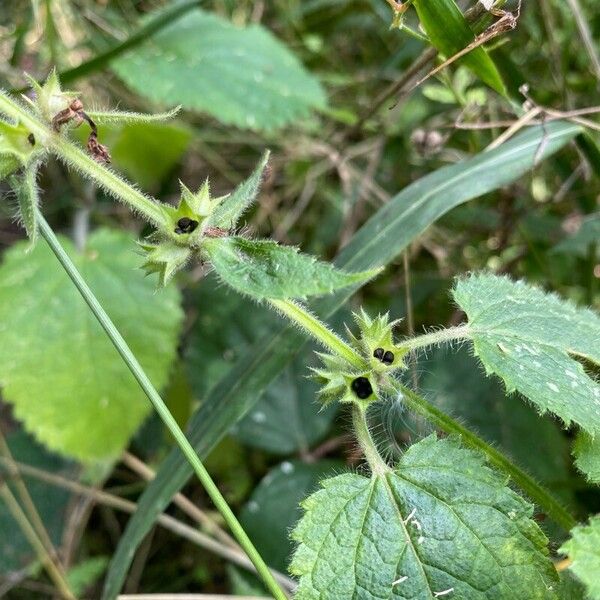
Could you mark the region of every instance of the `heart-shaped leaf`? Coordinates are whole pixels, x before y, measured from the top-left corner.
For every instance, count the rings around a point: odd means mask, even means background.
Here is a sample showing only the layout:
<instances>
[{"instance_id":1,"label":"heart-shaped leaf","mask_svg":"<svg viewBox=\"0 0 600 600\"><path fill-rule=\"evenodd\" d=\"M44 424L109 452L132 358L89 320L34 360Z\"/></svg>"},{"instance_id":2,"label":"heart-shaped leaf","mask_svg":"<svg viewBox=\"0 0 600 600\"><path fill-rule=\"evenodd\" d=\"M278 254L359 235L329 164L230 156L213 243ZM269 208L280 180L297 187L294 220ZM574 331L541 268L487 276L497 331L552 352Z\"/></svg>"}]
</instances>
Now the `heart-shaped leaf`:
<instances>
[{"instance_id":1,"label":"heart-shaped leaf","mask_svg":"<svg viewBox=\"0 0 600 600\"><path fill-rule=\"evenodd\" d=\"M344 474L322 482L323 488L304 501L305 514L292 535L299 543L291 567L292 573L301 577L295 600L319 598L363 598L418 599L444 597L466 600L554 599L558 578L547 552L545 536L531 519L533 507L506 486L506 481L486 466L478 453L462 449L452 437L438 441L434 435L409 448L393 472L368 478L355 474Z\"/></svg>"}]
</instances>

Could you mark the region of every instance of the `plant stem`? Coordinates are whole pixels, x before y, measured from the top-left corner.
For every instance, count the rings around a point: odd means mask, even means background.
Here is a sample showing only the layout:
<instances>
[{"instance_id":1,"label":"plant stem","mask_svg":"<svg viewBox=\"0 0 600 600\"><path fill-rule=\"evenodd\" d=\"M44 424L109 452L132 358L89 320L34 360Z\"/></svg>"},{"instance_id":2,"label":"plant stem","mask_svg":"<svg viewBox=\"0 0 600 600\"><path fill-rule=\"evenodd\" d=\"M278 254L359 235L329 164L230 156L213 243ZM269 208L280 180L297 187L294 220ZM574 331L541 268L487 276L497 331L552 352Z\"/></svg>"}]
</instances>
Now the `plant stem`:
<instances>
[{"instance_id":1,"label":"plant stem","mask_svg":"<svg viewBox=\"0 0 600 600\"><path fill-rule=\"evenodd\" d=\"M327 326L300 304L289 300L268 299L268 302L281 313L287 317L293 322L299 326L321 344L343 358L351 365L360 370L366 369L367 366L363 358L349 345L333 332L327 328Z\"/></svg>"},{"instance_id":2,"label":"plant stem","mask_svg":"<svg viewBox=\"0 0 600 600\"><path fill-rule=\"evenodd\" d=\"M56 237L54 233L39 211L36 212L41 234L44 238L106 333L172 435L211 499L221 514L236 539L251 560L267 588L277 600L286 600L286 596L274 579L269 569L243 529L188 440L123 338L84 280Z\"/></svg>"},{"instance_id":3,"label":"plant stem","mask_svg":"<svg viewBox=\"0 0 600 600\"><path fill-rule=\"evenodd\" d=\"M40 539L21 508L18 502L8 487L5 483L0 483L0 496L4 501L10 513L18 524L21 530L34 550L38 558L45 568L50 578L56 586L62 597L71 600L75 600L75 597L70 588L68 583L53 561Z\"/></svg>"},{"instance_id":4,"label":"plant stem","mask_svg":"<svg viewBox=\"0 0 600 600\"><path fill-rule=\"evenodd\" d=\"M545 489L499 451L487 443L471 431L435 407L399 382L394 379L393 383L396 392L400 392L406 405L412 410L425 417L446 433L458 434L465 444L484 453L490 463L503 472L509 475L513 481L553 519L560 526L567 531L571 530L576 524L576 519Z\"/></svg>"},{"instance_id":5,"label":"plant stem","mask_svg":"<svg viewBox=\"0 0 600 600\"><path fill-rule=\"evenodd\" d=\"M141 192L118 175L97 162L78 147L60 134L54 131L38 117L19 103L0 91L0 111L27 127L35 137L38 142L54 153L62 160L96 183L119 200L127 204L135 211L141 214L150 222L160 227L166 225L166 218L161 208L160 203Z\"/></svg>"},{"instance_id":6,"label":"plant stem","mask_svg":"<svg viewBox=\"0 0 600 600\"><path fill-rule=\"evenodd\" d=\"M354 431L357 439L374 476L375 475L383 475L391 471L391 469L382 458L370 433L366 417L366 409L355 403L352 408L352 412Z\"/></svg>"},{"instance_id":7,"label":"plant stem","mask_svg":"<svg viewBox=\"0 0 600 600\"><path fill-rule=\"evenodd\" d=\"M420 348L457 340L470 338L473 331L468 324L447 328L404 340L403 340L400 346L411 351Z\"/></svg>"}]
</instances>

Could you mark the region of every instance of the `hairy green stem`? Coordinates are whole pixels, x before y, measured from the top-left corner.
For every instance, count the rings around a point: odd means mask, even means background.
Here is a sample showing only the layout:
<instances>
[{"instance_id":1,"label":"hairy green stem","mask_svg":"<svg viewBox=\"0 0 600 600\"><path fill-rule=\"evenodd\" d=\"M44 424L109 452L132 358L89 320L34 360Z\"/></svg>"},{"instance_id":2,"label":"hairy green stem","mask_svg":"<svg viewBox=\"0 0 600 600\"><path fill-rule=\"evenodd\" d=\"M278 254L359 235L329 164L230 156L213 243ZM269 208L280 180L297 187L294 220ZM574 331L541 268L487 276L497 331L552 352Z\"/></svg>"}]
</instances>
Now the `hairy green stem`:
<instances>
[{"instance_id":1,"label":"hairy green stem","mask_svg":"<svg viewBox=\"0 0 600 600\"><path fill-rule=\"evenodd\" d=\"M223 517L229 528L254 565L267 588L277 600L286 600L286 596L273 577L269 569L245 532L183 432L123 338L82 277L40 212L38 211L37 216L41 234L50 247L102 327L172 435L211 499Z\"/></svg>"},{"instance_id":2,"label":"hairy green stem","mask_svg":"<svg viewBox=\"0 0 600 600\"><path fill-rule=\"evenodd\" d=\"M474 433L395 380L389 378L388 382L395 392L400 392L409 408L415 412L423 416L447 433L460 435L465 444L483 452L490 463L506 474L559 525L568 531L576 524L576 519L546 490L500 452L487 443ZM298 304L290 301L269 300L273 306L312 335L315 339L359 368L365 368L365 362L358 353L325 326L320 320ZM373 472L378 474L387 472L389 468L379 453L369 431L364 408L356 404L353 408L353 423L356 437ZM441 330L406 340L402 346L411 350L454 340L469 338L472 331L467 324L456 327Z\"/></svg>"},{"instance_id":3,"label":"hairy green stem","mask_svg":"<svg viewBox=\"0 0 600 600\"><path fill-rule=\"evenodd\" d=\"M366 416L366 408L354 403L352 410L353 423L355 435L370 467L373 475L383 475L392 470L381 456L371 435Z\"/></svg>"},{"instance_id":4,"label":"hairy green stem","mask_svg":"<svg viewBox=\"0 0 600 600\"><path fill-rule=\"evenodd\" d=\"M166 219L159 202L144 194L112 171L97 162L78 147L48 125L20 103L14 100L4 93L0 91L0 112L21 123L33 134L38 143L45 147L59 158L82 173L86 177L96 183L120 201L124 202L150 222L160 227L166 225Z\"/></svg>"},{"instance_id":5,"label":"hairy green stem","mask_svg":"<svg viewBox=\"0 0 600 600\"><path fill-rule=\"evenodd\" d=\"M289 300L269 299L268 302L281 313L312 336L318 342L338 355L346 360L352 366L360 370L365 369L367 366L363 358L350 346L337 335L330 330L327 326L300 304Z\"/></svg>"},{"instance_id":6,"label":"hairy green stem","mask_svg":"<svg viewBox=\"0 0 600 600\"><path fill-rule=\"evenodd\" d=\"M437 345L443 343L457 340L470 338L473 331L467 323L459 326L441 329L436 331L432 331L426 334L403 340L400 346L411 351L419 348Z\"/></svg>"},{"instance_id":7,"label":"hairy green stem","mask_svg":"<svg viewBox=\"0 0 600 600\"><path fill-rule=\"evenodd\" d=\"M549 492L536 482L526 473L501 453L474 433L449 416L432 405L414 392L397 381L393 381L395 391L401 393L408 408L423 416L447 433L459 435L465 444L482 452L493 466L510 476L512 480L558 524L567 531L571 530L576 524L576 520Z\"/></svg>"}]
</instances>

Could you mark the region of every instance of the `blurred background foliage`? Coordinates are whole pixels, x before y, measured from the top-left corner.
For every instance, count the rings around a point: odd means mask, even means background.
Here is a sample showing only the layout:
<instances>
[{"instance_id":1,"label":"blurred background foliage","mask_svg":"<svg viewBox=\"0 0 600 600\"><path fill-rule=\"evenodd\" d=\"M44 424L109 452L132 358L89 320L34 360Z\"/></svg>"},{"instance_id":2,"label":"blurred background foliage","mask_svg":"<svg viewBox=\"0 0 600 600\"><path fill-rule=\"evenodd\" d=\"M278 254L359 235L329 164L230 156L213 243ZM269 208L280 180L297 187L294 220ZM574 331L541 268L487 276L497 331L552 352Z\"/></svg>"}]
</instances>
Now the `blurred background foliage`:
<instances>
[{"instance_id":1,"label":"blurred background foliage","mask_svg":"<svg viewBox=\"0 0 600 600\"><path fill-rule=\"evenodd\" d=\"M481 67L460 60L413 90L390 91L428 51L415 11L407 12L406 23L416 34L390 27L393 14L386 0L215 0L202 3L110 0L22 0L2 3L0 11L0 79L5 90L21 90L25 71L42 80L55 64L67 88L78 89L87 108L118 108L152 113L182 104L182 112L172 122L100 127L100 138L111 150L114 168L163 201L176 202L180 180L195 190L209 177L214 195L225 194L248 176L265 148L273 149L269 175L244 228L331 260L366 220L407 185L440 168L483 152L525 110L540 106L563 112L595 106L600 85L600 14L593 0L525 2L516 29L493 38L487 50L508 92L501 94L484 83ZM72 590L82 597L99 597L106 568L127 523L127 513L98 492L135 503L145 485L142 470L133 468L133 455L156 468L172 447L171 439L147 408L94 322L80 310L78 297L42 245L24 257L24 233L14 219L15 200L6 189L0 204L0 381L5 399L0 405L0 426L9 448L2 445L0 468L14 497L23 502L13 459L30 467L22 475ZM596 116L589 114L586 137L572 143L510 185L457 208L428 228L378 279L361 290L334 320L338 328L354 306L404 319L398 334L407 335L429 326L457 324L463 317L448 301L453 277L479 268L522 277L584 305L600 308L600 157ZM85 273L164 394L171 410L183 427L236 359L279 320L264 308L226 290L200 265L194 265L158 294L136 266L133 241L147 232L133 214L53 159L42 173L43 212L54 227L71 239ZM346 432L347 414L316 405L313 385L306 377L313 360L309 347L276 379L256 405L236 422L210 455L207 465L270 565L284 572L291 548L288 533L298 515L298 504L325 474L358 467L360 457ZM437 351L414 362L406 378L436 404L460 418L506 452L582 517L600 510L600 496L575 472L569 454L573 437L486 378L465 349L455 354ZM158 523L137 550L124 591L263 593L252 575ZM5 499L0 505L0 598L52 597L53 588L27 538L22 521ZM377 432L392 455L427 431L427 426L394 404L379 409ZM185 496L205 511L204 532L220 521L197 483L184 488ZM475 31L482 32L494 21L477 2L460 2ZM169 517L188 522L190 517L179 504L168 508ZM565 533L545 522L555 550ZM527 83L527 99L518 89Z\"/></svg>"}]
</instances>

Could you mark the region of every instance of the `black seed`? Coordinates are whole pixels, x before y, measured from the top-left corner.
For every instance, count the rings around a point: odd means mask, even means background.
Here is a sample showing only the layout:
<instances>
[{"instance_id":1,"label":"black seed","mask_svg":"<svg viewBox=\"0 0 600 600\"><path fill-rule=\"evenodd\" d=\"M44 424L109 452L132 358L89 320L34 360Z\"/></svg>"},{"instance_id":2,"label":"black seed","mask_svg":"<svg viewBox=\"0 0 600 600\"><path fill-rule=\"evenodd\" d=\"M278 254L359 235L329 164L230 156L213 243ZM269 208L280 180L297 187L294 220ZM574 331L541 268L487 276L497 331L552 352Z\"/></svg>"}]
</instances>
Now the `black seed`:
<instances>
[{"instance_id":1,"label":"black seed","mask_svg":"<svg viewBox=\"0 0 600 600\"><path fill-rule=\"evenodd\" d=\"M27 138L29 143L33 146L34 146L36 142L33 133L30 133Z\"/></svg>"},{"instance_id":2,"label":"black seed","mask_svg":"<svg viewBox=\"0 0 600 600\"><path fill-rule=\"evenodd\" d=\"M379 347L374 350L373 355L376 359L381 360L383 360L382 359L384 355L384 349L380 347Z\"/></svg>"},{"instance_id":3,"label":"black seed","mask_svg":"<svg viewBox=\"0 0 600 600\"><path fill-rule=\"evenodd\" d=\"M192 233L197 227L199 223L195 220L185 217L178 219L177 226L174 231L178 234L185 234Z\"/></svg>"},{"instance_id":4,"label":"black seed","mask_svg":"<svg viewBox=\"0 0 600 600\"><path fill-rule=\"evenodd\" d=\"M369 397L373 392L371 384L368 378L364 377L359 377L354 379L351 385L352 391L361 399L365 399Z\"/></svg>"},{"instance_id":5,"label":"black seed","mask_svg":"<svg viewBox=\"0 0 600 600\"><path fill-rule=\"evenodd\" d=\"M381 359L383 363L387 365L391 365L394 361L394 354L390 351L386 351L382 359Z\"/></svg>"}]
</instances>

